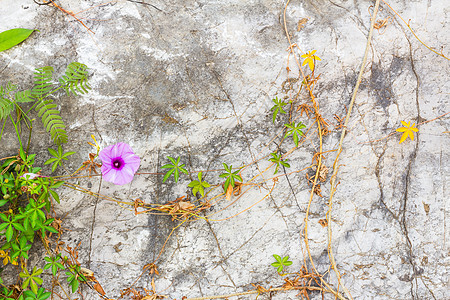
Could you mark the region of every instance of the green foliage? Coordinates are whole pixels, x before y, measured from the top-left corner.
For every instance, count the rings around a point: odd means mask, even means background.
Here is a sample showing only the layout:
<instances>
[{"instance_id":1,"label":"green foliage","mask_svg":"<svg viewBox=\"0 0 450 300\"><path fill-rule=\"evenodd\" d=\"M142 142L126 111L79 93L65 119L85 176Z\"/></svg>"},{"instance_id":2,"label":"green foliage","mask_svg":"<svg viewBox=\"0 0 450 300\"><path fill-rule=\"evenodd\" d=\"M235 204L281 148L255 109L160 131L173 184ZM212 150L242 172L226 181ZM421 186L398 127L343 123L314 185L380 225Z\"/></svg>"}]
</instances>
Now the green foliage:
<instances>
[{"instance_id":1,"label":"green foliage","mask_svg":"<svg viewBox=\"0 0 450 300\"><path fill-rule=\"evenodd\" d=\"M15 28L16 29L11 29L0 33L0 52L4 51L13 47L20 43L29 37L32 32L34 31L33 29Z\"/></svg>"},{"instance_id":2,"label":"green foliage","mask_svg":"<svg viewBox=\"0 0 450 300\"><path fill-rule=\"evenodd\" d=\"M30 287L34 294L38 294L38 285L41 285L43 281L40 277L36 277L39 276L43 271L44 270L34 267L32 272L31 275L25 267L20 274L20 278L24 278L24 281L21 288L26 289L30 284Z\"/></svg>"},{"instance_id":3,"label":"green foliage","mask_svg":"<svg viewBox=\"0 0 450 300\"><path fill-rule=\"evenodd\" d=\"M32 102L36 101L32 98L32 91L30 90L26 90L24 91L20 91L15 94L14 97L16 103L21 103Z\"/></svg>"},{"instance_id":4,"label":"green foliage","mask_svg":"<svg viewBox=\"0 0 450 300\"><path fill-rule=\"evenodd\" d=\"M292 261L289 261L289 256L286 256L282 258L278 255L274 254L273 256L276 260L277 261L271 264L271 265L276 268L278 273L282 273L285 266L287 266L292 265Z\"/></svg>"},{"instance_id":5,"label":"green foliage","mask_svg":"<svg viewBox=\"0 0 450 300\"><path fill-rule=\"evenodd\" d=\"M9 242L12 240L14 233L14 228L17 230L24 232L26 230L23 225L16 221L23 219L24 216L18 215L20 216L13 216L11 220L11 215L7 215L1 212L0 217L4 222L0 224L0 231L1 231L5 230L5 234L7 242Z\"/></svg>"},{"instance_id":6,"label":"green foliage","mask_svg":"<svg viewBox=\"0 0 450 300\"><path fill-rule=\"evenodd\" d=\"M2 86L0 86L0 121L7 118L11 113L14 109L15 105L14 107L13 95L17 88L16 86L10 83L8 83L5 88Z\"/></svg>"},{"instance_id":7,"label":"green foliage","mask_svg":"<svg viewBox=\"0 0 450 300\"><path fill-rule=\"evenodd\" d=\"M275 120L278 113L286 114L286 111L283 110L283 106L289 104L281 100L276 97L273 99L272 100L275 104L271 109L272 112L273 110L273 123L275 123Z\"/></svg>"},{"instance_id":8,"label":"green foliage","mask_svg":"<svg viewBox=\"0 0 450 300\"><path fill-rule=\"evenodd\" d=\"M296 146L297 147L298 147L299 141L299 136L303 136L305 134L300 130L306 127L305 125L300 122L296 125L294 121L293 123L289 124L285 124L285 126L292 130L288 130L284 138L286 138L290 135L294 136L293 137L293 140Z\"/></svg>"},{"instance_id":9,"label":"green foliage","mask_svg":"<svg viewBox=\"0 0 450 300\"><path fill-rule=\"evenodd\" d=\"M21 258L27 259L29 258L28 254L28 250L32 247L32 245L27 243L28 241L27 237L26 236L22 236L19 243L15 242L14 240L11 244L12 250L11 259L13 260L18 257Z\"/></svg>"},{"instance_id":10,"label":"green foliage","mask_svg":"<svg viewBox=\"0 0 450 300\"><path fill-rule=\"evenodd\" d=\"M64 88L68 96L70 91L73 95L78 96L77 91L82 94L88 93L88 89L91 89L87 81L87 77L88 73L87 70L87 66L78 62L71 62L67 67L64 75L59 80L60 83Z\"/></svg>"},{"instance_id":11,"label":"green foliage","mask_svg":"<svg viewBox=\"0 0 450 300\"><path fill-rule=\"evenodd\" d=\"M204 189L210 187L210 184L204 181L202 181L202 172L199 172L198 175L198 181L196 180L188 184L188 187L192 187L193 188L192 192L194 196L195 196L199 191L203 198L205 192Z\"/></svg>"},{"instance_id":12,"label":"green foliage","mask_svg":"<svg viewBox=\"0 0 450 300\"><path fill-rule=\"evenodd\" d=\"M58 106L49 96L53 94L60 89L64 89L67 94L72 93L73 95L84 94L89 90L87 66L77 62L72 62L67 67L64 75L59 80L59 85L52 82L54 68L47 66L36 69L34 73L34 87L30 90L26 90L15 93L17 87L9 83L5 88L0 85L0 120L6 119L14 110L16 106L23 112L19 105L21 103L34 102L33 106L38 115L41 119L46 131L50 133L53 141L58 145L66 143L68 138L65 129L66 128L59 111ZM17 123L22 118L28 118L27 114L24 113L18 117Z\"/></svg>"},{"instance_id":13,"label":"green foliage","mask_svg":"<svg viewBox=\"0 0 450 300\"><path fill-rule=\"evenodd\" d=\"M174 178L175 182L178 182L180 171L186 174L188 174L188 171L184 168L185 164L179 165L181 166L178 165L180 161L180 157L178 157L175 161L175 159L169 156L167 158L173 163L171 164L167 164L161 167L162 168L168 168L170 169L165 175L163 179L163 184L170 176L170 175L174 174Z\"/></svg>"},{"instance_id":14,"label":"green foliage","mask_svg":"<svg viewBox=\"0 0 450 300\"><path fill-rule=\"evenodd\" d=\"M45 257L44 260L48 262L44 267L45 270L51 268L52 272L52 273L55 277L58 271L58 269L64 270L66 268L59 262L57 261L61 260L61 254L56 255L58 256L52 257Z\"/></svg>"},{"instance_id":15,"label":"green foliage","mask_svg":"<svg viewBox=\"0 0 450 300\"><path fill-rule=\"evenodd\" d=\"M47 132L50 132L53 140L57 145L67 142L67 135L64 123L59 115L60 113L56 104L54 104L52 99L45 99L51 94L53 85L51 82L53 73L53 68L49 66L36 69L34 86L31 93L36 100L36 105L35 109L38 113L38 116L41 117L42 121Z\"/></svg>"},{"instance_id":16,"label":"green foliage","mask_svg":"<svg viewBox=\"0 0 450 300\"><path fill-rule=\"evenodd\" d=\"M49 99L44 100L40 100L35 108L38 113L38 116L42 118L42 121L47 132L50 132L54 143L59 145L62 143L66 143L68 139L67 133L66 132L64 123L60 115L60 111L57 109L57 105L53 103L53 100Z\"/></svg>"},{"instance_id":17,"label":"green foliage","mask_svg":"<svg viewBox=\"0 0 450 300\"><path fill-rule=\"evenodd\" d=\"M241 176L237 173L241 170L239 169L236 171L232 172L232 165L229 166L225 163L223 163L223 165L225 169L226 172L218 176L222 178L226 178L226 180L224 184L224 190L226 191L228 190L228 186L231 185L234 189L235 183L235 181L239 181L241 182L243 181Z\"/></svg>"},{"instance_id":18,"label":"green foliage","mask_svg":"<svg viewBox=\"0 0 450 300\"><path fill-rule=\"evenodd\" d=\"M62 160L67 160L67 157L76 153L77 152L69 152L63 153L63 151L61 145L58 146L58 151L55 150L51 148L48 148L49 153L54 157L49 159L44 163L45 165L53 163L52 168L52 172L54 172L58 166L58 165L62 166Z\"/></svg>"},{"instance_id":19,"label":"green foliage","mask_svg":"<svg viewBox=\"0 0 450 300\"><path fill-rule=\"evenodd\" d=\"M74 265L76 266L71 266L69 269L69 271L66 271L66 275L68 276L67 280L69 284L71 287L72 293L75 293L77 290L79 286L80 282L84 282L87 280L86 279L80 272L80 266Z\"/></svg>"},{"instance_id":20,"label":"green foliage","mask_svg":"<svg viewBox=\"0 0 450 300\"><path fill-rule=\"evenodd\" d=\"M35 159L35 154L28 155L21 149L18 155L4 161L0 168L0 195L2 195L0 202L1 209L0 218L0 235L3 235L4 242L0 245L2 250L9 254L9 261L18 261L29 258L28 253L31 248L36 233L41 235L42 239L46 239L46 233L49 232L57 233L58 231L50 225L55 220L46 216L45 209L50 210L52 197L59 200L56 193L53 189L60 187L64 183L61 181L56 181L52 178L44 177L35 174L40 169L33 166ZM42 272L42 270L34 268L31 274L25 269L18 275L24 279L24 284L23 288L30 286L34 294L28 294L25 299L44 299L48 298L46 293L39 293L37 285L42 284L42 279L38 277ZM22 202L27 201L26 206Z\"/></svg>"},{"instance_id":21,"label":"green foliage","mask_svg":"<svg viewBox=\"0 0 450 300\"><path fill-rule=\"evenodd\" d=\"M59 204L59 197L56 191L64 182L39 174L40 168L34 166L36 154L28 154L29 144L25 149L20 137L24 134L22 129L29 128L31 138L32 121L27 114L34 109L42 120L45 127L58 147L49 151L53 157L44 163L52 165L52 172L75 152L63 152L61 144L67 142L67 134L57 106L49 97L60 89L64 89L66 93L76 95L86 93L90 88L87 82L87 67L79 63L73 63L68 66L64 76L56 83L52 82L53 67L45 67L36 69L34 87L30 90L18 91L15 85L9 83L4 87L0 86L0 122L9 118L14 126L19 142L19 155L1 159L0 166L0 238L0 246L4 264L10 262L16 265L21 261L29 259L29 252L35 240L35 235L40 235L41 240L46 242L48 232L59 233L56 229L51 226L54 221L48 214L51 210L53 198ZM32 289L25 291L19 296L18 300L44 300L49 298L51 294L38 286L44 281L39 277L44 271L35 267L31 273L25 268L17 275L23 279L22 289ZM45 269L52 269L52 274L56 276L59 270L66 270L60 255L54 257L46 257ZM84 275L79 274L79 265L69 269L70 276L68 280L73 292L77 291L80 281L85 281ZM0 300L11 300L14 293L5 288L0 292ZM32 106L26 112L22 109L21 104L31 102ZM18 114L12 114L16 108ZM26 126L21 126L21 122L25 122ZM0 276L0 284L4 283ZM0 139L3 132L2 128Z\"/></svg>"},{"instance_id":22,"label":"green foliage","mask_svg":"<svg viewBox=\"0 0 450 300\"><path fill-rule=\"evenodd\" d=\"M1 289L0 300L16 300L13 297L14 290L13 289L9 290L8 288L4 287ZM3 280L2 282L0 278L0 284L3 284ZM24 299L22 298L24 297L20 298L18 299Z\"/></svg>"},{"instance_id":23,"label":"green foliage","mask_svg":"<svg viewBox=\"0 0 450 300\"><path fill-rule=\"evenodd\" d=\"M290 167L289 162L288 164L286 159L284 162L281 158L281 155L277 155L275 152L270 154L273 156L268 160L270 161L276 164L276 165L275 169L274 174L277 174L278 171L280 166L281 165L288 168Z\"/></svg>"},{"instance_id":24,"label":"green foliage","mask_svg":"<svg viewBox=\"0 0 450 300\"><path fill-rule=\"evenodd\" d=\"M24 293L25 299L23 300L43 300L47 299L51 296L51 292L45 292L45 289L41 287L36 293L32 291L25 291Z\"/></svg>"},{"instance_id":25,"label":"green foliage","mask_svg":"<svg viewBox=\"0 0 450 300\"><path fill-rule=\"evenodd\" d=\"M35 74L34 72L34 77L35 81L34 82L34 86L32 89L32 97L38 100L41 100L48 96L52 90L53 84L51 83L54 69L50 66L46 66L42 68L37 68Z\"/></svg>"}]
</instances>

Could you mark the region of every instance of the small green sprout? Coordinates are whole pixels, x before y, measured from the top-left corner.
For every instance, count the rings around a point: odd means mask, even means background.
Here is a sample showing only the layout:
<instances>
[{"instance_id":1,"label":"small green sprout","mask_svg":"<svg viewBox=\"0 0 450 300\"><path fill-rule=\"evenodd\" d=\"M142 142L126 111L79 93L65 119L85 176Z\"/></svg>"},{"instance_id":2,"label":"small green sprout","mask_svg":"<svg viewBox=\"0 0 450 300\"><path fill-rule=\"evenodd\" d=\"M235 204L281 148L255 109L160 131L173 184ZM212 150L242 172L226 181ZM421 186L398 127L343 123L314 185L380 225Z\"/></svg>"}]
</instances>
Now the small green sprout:
<instances>
[{"instance_id":1,"label":"small green sprout","mask_svg":"<svg viewBox=\"0 0 450 300\"><path fill-rule=\"evenodd\" d=\"M76 153L77 152L69 152L63 153L63 151L61 145L58 146L58 151L55 150L51 148L48 148L49 153L53 156L55 157L51 158L44 163L45 165L53 163L52 168L52 172L54 172L58 166L58 165L62 166L62 160L67 160L67 157Z\"/></svg>"},{"instance_id":2,"label":"small green sprout","mask_svg":"<svg viewBox=\"0 0 450 300\"><path fill-rule=\"evenodd\" d=\"M44 267L44 269L48 269L51 268L52 272L52 273L55 277L58 270L59 269L63 270L66 268L59 262L57 261L61 260L61 254L59 254L55 257L45 257L44 260L48 262Z\"/></svg>"},{"instance_id":3,"label":"small green sprout","mask_svg":"<svg viewBox=\"0 0 450 300\"><path fill-rule=\"evenodd\" d=\"M239 170L232 172L232 165L229 166L225 163L223 163L226 173L219 175L219 177L224 178L226 178L225 185L224 183L224 188L225 192L227 191L229 186L231 185L234 189L235 181L243 181L241 176L238 174L237 173L241 170Z\"/></svg>"},{"instance_id":4,"label":"small green sprout","mask_svg":"<svg viewBox=\"0 0 450 300\"><path fill-rule=\"evenodd\" d=\"M76 265L69 267L69 271L67 271L65 272L67 276L68 276L67 281L68 282L70 287L71 287L72 293L75 293L78 289L80 282L86 282L86 279L84 275L80 274L80 266Z\"/></svg>"},{"instance_id":5,"label":"small green sprout","mask_svg":"<svg viewBox=\"0 0 450 300\"><path fill-rule=\"evenodd\" d=\"M194 196L195 196L199 191L203 198L205 193L204 188L207 188L211 186L210 184L204 181L202 181L202 172L199 172L198 175L198 181L196 180L188 184L188 187L192 187L193 188L192 192Z\"/></svg>"},{"instance_id":6,"label":"small green sprout","mask_svg":"<svg viewBox=\"0 0 450 300\"><path fill-rule=\"evenodd\" d=\"M24 292L25 300L43 300L48 299L51 295L53 293L49 292L45 292L45 289L41 287L37 292L27 291ZM19 298L17 299L21 299L23 298ZM9 297L8 299L10 299Z\"/></svg>"},{"instance_id":7,"label":"small green sprout","mask_svg":"<svg viewBox=\"0 0 450 300\"><path fill-rule=\"evenodd\" d=\"M283 114L287 114L286 113L283 109L283 106L287 105L287 103L281 100L276 97L273 99L272 100L275 104L271 109L272 112L273 110L273 123L275 123L275 120L278 113L279 112Z\"/></svg>"},{"instance_id":8,"label":"small green sprout","mask_svg":"<svg viewBox=\"0 0 450 300\"><path fill-rule=\"evenodd\" d=\"M282 258L278 255L274 254L273 256L276 260L277 261L271 264L271 265L276 268L278 273L282 273L283 271L284 266L287 266L292 265L292 261L289 261L289 256L286 256Z\"/></svg>"},{"instance_id":9,"label":"small green sprout","mask_svg":"<svg viewBox=\"0 0 450 300\"><path fill-rule=\"evenodd\" d=\"M172 169L168 171L165 175L163 179L163 183L169 178L172 173L174 174L175 183L176 182L178 182L180 171L186 174L188 174L188 171L184 168L185 164L179 165L178 165L180 161L180 157L178 157L175 161L175 159L169 156L167 158L173 163L171 164L167 164L161 167L162 168L168 168Z\"/></svg>"},{"instance_id":10,"label":"small green sprout","mask_svg":"<svg viewBox=\"0 0 450 300\"><path fill-rule=\"evenodd\" d=\"M25 279L22 285L22 288L25 289L30 285L32 291L36 294L38 293L38 285L40 285L43 283L43 279L39 278L41 277L36 277L39 276L43 271L44 270L34 267L32 272L31 275L25 267L23 270L19 275L20 277Z\"/></svg>"},{"instance_id":11,"label":"small green sprout","mask_svg":"<svg viewBox=\"0 0 450 300\"><path fill-rule=\"evenodd\" d=\"M281 158L281 155L277 155L274 151L274 153L271 153L271 154L273 157L268 160L276 164L275 170L274 174L277 174L278 170L279 170L280 164L285 167L289 168L290 166L288 162L287 164L287 160L284 160L284 162Z\"/></svg>"},{"instance_id":12,"label":"small green sprout","mask_svg":"<svg viewBox=\"0 0 450 300\"><path fill-rule=\"evenodd\" d=\"M299 141L299 136L303 136L304 134L301 130L301 129L306 127L305 125L300 122L296 125L295 126L295 122L294 122L290 124L285 124L285 126L292 130L288 130L284 138L286 138L290 135L293 135L293 140L296 146L297 147L298 147Z\"/></svg>"}]
</instances>

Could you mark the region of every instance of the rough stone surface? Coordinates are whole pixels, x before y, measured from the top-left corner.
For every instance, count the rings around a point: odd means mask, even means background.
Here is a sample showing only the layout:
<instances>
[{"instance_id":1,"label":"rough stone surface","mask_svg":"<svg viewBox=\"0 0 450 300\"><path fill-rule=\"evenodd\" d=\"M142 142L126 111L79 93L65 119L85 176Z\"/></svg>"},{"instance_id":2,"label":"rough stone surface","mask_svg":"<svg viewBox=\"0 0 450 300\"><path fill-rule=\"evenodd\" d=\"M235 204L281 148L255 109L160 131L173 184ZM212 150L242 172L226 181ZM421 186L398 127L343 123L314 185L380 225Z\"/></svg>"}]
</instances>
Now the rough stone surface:
<instances>
[{"instance_id":1,"label":"rough stone surface","mask_svg":"<svg viewBox=\"0 0 450 300\"><path fill-rule=\"evenodd\" d=\"M151 277L146 274L138 279L145 265L155 260L168 238L157 264L160 275L154 277L157 291L172 299L231 294L255 289L253 285L279 287L285 282L270 265L274 260L272 254L289 255L294 264L286 270L297 273L305 261L310 269L304 242L304 221L311 188L305 176L319 147L316 126L304 114L299 119L310 129L303 144L288 156L291 169L282 170L272 194L273 165L267 172L269 154L277 149L287 118L283 115L272 125L272 97L293 97L299 87L298 72L293 55L288 59L288 43L284 29L283 16L285 1L271 0L249 1L151 1L151 5L128 1L59 1L60 6L75 13L95 34L55 7L39 6L32 1L2 0L0 8L0 31L18 27L40 29L23 43L0 54L1 85L11 80L22 88L31 88L33 68L51 65L59 76L69 62L78 61L90 66L92 91L87 95L78 97L59 95L58 100L71 139L64 149L77 151L66 168L76 170L93 150L87 143L93 133L102 147L119 142L129 143L142 160L140 173L130 185L115 186L96 177L70 180L92 191L126 203L120 203L67 189L61 189L61 204L56 208L66 230L62 238L65 244L78 247L81 265L92 270L110 298L116 298L138 278L134 287L151 289ZM342 281L356 299L449 299L449 277L448 182L450 178L449 116L421 125L415 139L399 144L399 133L383 139L399 127L402 120L418 123L433 119L449 111L449 61L425 49L385 4L377 19L390 18L387 27L375 31L368 61L340 156L337 191L334 196L332 212L332 246ZM324 151L336 150L341 134L333 115L345 116L363 57L374 1L321 1L290 1L286 11L286 25L292 42L305 51L315 50L320 59L315 72L321 74L314 91L323 117L330 122L330 134L324 137ZM147 214L134 215L133 207L128 204L138 198L148 203L166 203L188 193L187 184L197 176L182 176L179 182L162 181L167 156L178 157L192 171L204 170L204 180L216 185L223 183L218 171L224 162L235 167L250 165L241 173L246 183L259 174L253 185L244 186L242 195L228 201L219 197L205 214L210 219L186 222L171 232L180 223L167 216ZM393 0L388 3L402 15L425 43L449 54L448 4L441 0L416 1ZM322 187L322 197L314 196L309 217L308 237L312 257L319 272L324 273L331 268L327 252L327 230L318 223L325 217L330 189L330 174ZM31 149L45 161L48 147L52 146L49 136L37 120ZM12 128L7 124L1 143L1 157L17 152ZM258 299L299 299L298 291L259 295ZM42 254L36 251L29 263L43 267ZM328 151L324 164L331 169L336 153ZM95 292L83 287L84 299L99 299ZM294 145L291 137L281 145L283 153L292 149ZM331 269L324 277L336 288L338 283ZM308 100L303 91L295 105ZM323 299L319 293L310 293L310 299ZM236 297L240 299L256 299L254 294ZM304 17L308 20L298 32L298 24ZM334 299L333 295L325 293L325 299Z\"/></svg>"}]
</instances>

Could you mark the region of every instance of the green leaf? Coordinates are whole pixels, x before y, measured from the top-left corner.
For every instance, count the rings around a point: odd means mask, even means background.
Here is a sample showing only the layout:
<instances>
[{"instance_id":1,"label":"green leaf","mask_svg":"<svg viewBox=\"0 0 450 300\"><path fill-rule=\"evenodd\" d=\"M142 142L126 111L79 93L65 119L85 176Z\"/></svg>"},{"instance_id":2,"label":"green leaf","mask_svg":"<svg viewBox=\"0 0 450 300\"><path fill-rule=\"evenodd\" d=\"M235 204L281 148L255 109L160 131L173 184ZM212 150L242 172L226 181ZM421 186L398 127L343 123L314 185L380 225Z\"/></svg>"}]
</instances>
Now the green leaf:
<instances>
[{"instance_id":1,"label":"green leaf","mask_svg":"<svg viewBox=\"0 0 450 300\"><path fill-rule=\"evenodd\" d=\"M72 293L75 293L77 290L79 286L79 280L78 282L75 278L75 280L73 280L70 284L72 288Z\"/></svg>"},{"instance_id":2,"label":"green leaf","mask_svg":"<svg viewBox=\"0 0 450 300\"><path fill-rule=\"evenodd\" d=\"M175 182L178 182L180 171L186 174L188 174L188 171L184 168L185 164L179 165L178 165L180 161L180 157L178 157L175 161L175 159L169 156L167 158L173 163L171 164L167 164L161 167L162 168L168 168L172 169L168 171L165 175L163 179L163 183L169 178L171 174L174 174L174 178Z\"/></svg>"},{"instance_id":3,"label":"green leaf","mask_svg":"<svg viewBox=\"0 0 450 300\"><path fill-rule=\"evenodd\" d=\"M13 234L14 233L12 225L10 224L6 230L5 235L6 233L6 236L7 242L11 241Z\"/></svg>"},{"instance_id":4,"label":"green leaf","mask_svg":"<svg viewBox=\"0 0 450 300\"><path fill-rule=\"evenodd\" d=\"M276 117L279 112L283 114L287 114L286 113L283 109L283 105L284 106L288 104L283 101L282 101L276 97L273 99L272 100L275 104L271 109L272 112L273 110L273 123L275 123L275 121Z\"/></svg>"},{"instance_id":5,"label":"green leaf","mask_svg":"<svg viewBox=\"0 0 450 300\"><path fill-rule=\"evenodd\" d=\"M278 255L274 254L273 256L276 260L277 261L271 264L271 265L276 268L278 273L282 273L283 271L284 266L287 266L292 265L292 261L289 261L289 256L286 256L282 258Z\"/></svg>"},{"instance_id":6,"label":"green leaf","mask_svg":"<svg viewBox=\"0 0 450 300\"><path fill-rule=\"evenodd\" d=\"M29 37L30 35L34 30L33 29L15 28L16 29L11 29L0 33L0 52L4 51L15 46L23 41Z\"/></svg>"},{"instance_id":7,"label":"green leaf","mask_svg":"<svg viewBox=\"0 0 450 300\"><path fill-rule=\"evenodd\" d=\"M280 164L284 166L289 168L290 166L287 162L282 160L281 157L281 155L277 155L274 151L274 153L271 153L271 154L273 157L268 160L270 161L276 164L276 165L275 169L274 174L278 174L277 173L279 169Z\"/></svg>"},{"instance_id":8,"label":"green leaf","mask_svg":"<svg viewBox=\"0 0 450 300\"><path fill-rule=\"evenodd\" d=\"M87 66L81 63L77 62L71 62L67 67L65 73L59 80L60 83L66 91L67 95L69 95L69 91L77 97L77 92L83 94L87 93L91 88L88 83L88 75Z\"/></svg>"},{"instance_id":9,"label":"green leaf","mask_svg":"<svg viewBox=\"0 0 450 300\"><path fill-rule=\"evenodd\" d=\"M225 163L223 163L224 168L226 172L218 176L222 178L227 178L224 184L224 189L225 193L228 189L229 184L230 185L234 188L235 184L235 180L242 182L243 181L241 176L238 174L236 174L240 171L239 169L236 171L232 172L232 165L229 166Z\"/></svg>"},{"instance_id":10,"label":"green leaf","mask_svg":"<svg viewBox=\"0 0 450 300\"><path fill-rule=\"evenodd\" d=\"M206 182L202 181L202 172L199 172L198 175L198 181L196 180L188 184L188 187L192 187L193 188L192 192L195 197L199 191L203 198L204 194L204 188L210 187L210 184Z\"/></svg>"},{"instance_id":11,"label":"green leaf","mask_svg":"<svg viewBox=\"0 0 450 300\"><path fill-rule=\"evenodd\" d=\"M67 160L67 156L75 154L75 152L69 152L63 153L62 147L60 144L57 151L51 148L48 148L49 153L54 157L47 160L44 164L46 165L52 163L53 163L52 168L52 172L54 172L58 166L62 166L62 160ZM56 182L55 186L59 186L64 182L62 181L59 185Z\"/></svg>"},{"instance_id":12,"label":"green leaf","mask_svg":"<svg viewBox=\"0 0 450 300\"><path fill-rule=\"evenodd\" d=\"M51 190L49 190L49 192L55 201L59 204L60 202L59 196L55 191Z\"/></svg>"},{"instance_id":13,"label":"green leaf","mask_svg":"<svg viewBox=\"0 0 450 300\"><path fill-rule=\"evenodd\" d=\"M294 121L293 123L289 124L285 124L285 126L292 130L288 130L284 138L286 138L290 135L294 136L293 137L294 142L296 146L297 147L298 147L299 141L299 136L303 136L304 134L301 130L301 129L306 127L305 125L300 122L296 125Z\"/></svg>"}]
</instances>

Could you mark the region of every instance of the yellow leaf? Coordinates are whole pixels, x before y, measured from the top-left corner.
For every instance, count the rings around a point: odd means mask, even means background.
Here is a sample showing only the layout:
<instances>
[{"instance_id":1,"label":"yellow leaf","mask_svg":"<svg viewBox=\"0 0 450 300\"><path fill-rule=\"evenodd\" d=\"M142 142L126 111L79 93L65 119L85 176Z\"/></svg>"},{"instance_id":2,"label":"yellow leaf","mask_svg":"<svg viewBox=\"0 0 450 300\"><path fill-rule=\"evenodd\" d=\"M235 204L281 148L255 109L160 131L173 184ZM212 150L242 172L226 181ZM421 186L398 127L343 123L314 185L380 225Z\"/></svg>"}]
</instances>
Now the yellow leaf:
<instances>
[{"instance_id":1,"label":"yellow leaf","mask_svg":"<svg viewBox=\"0 0 450 300\"><path fill-rule=\"evenodd\" d=\"M414 132L418 132L418 128L415 127L415 123L414 122L411 126L410 124L411 122L406 123L405 121L401 121L402 125L404 125L404 127L401 127L395 130L398 132L403 132L402 136L399 143L401 144L403 142L408 138L408 136L412 139L410 140L414 140Z\"/></svg>"},{"instance_id":2,"label":"yellow leaf","mask_svg":"<svg viewBox=\"0 0 450 300\"><path fill-rule=\"evenodd\" d=\"M321 60L318 56L314 55L317 50L313 50L313 51L308 52L300 57L305 58L302 64L302 66L308 64L308 65L312 72L314 70L315 62L316 60L320 61Z\"/></svg>"}]
</instances>

